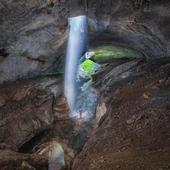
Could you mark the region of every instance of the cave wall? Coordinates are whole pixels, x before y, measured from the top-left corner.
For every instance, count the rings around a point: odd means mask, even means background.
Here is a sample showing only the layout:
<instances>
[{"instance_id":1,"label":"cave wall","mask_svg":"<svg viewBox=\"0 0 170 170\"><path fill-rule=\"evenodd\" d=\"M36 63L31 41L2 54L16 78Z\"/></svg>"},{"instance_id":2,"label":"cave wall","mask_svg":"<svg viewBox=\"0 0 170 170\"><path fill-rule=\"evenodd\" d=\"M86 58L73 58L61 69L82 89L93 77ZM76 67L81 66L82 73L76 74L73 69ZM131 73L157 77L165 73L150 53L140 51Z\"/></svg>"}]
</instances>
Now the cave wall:
<instances>
[{"instance_id":1,"label":"cave wall","mask_svg":"<svg viewBox=\"0 0 170 170\"><path fill-rule=\"evenodd\" d=\"M0 5L0 83L6 81L37 76L47 74L53 74L56 72L63 72L67 35L67 18L69 14L69 1L63 0L1 0ZM126 1L120 0L110 1L112 0L90 0L83 4L89 17L90 32L92 37L95 32L101 32L108 31L112 33L111 40L115 43L131 47L140 51L146 55L148 59L151 59L168 56L170 51L170 46L169 23L170 15L169 11L170 3L168 0L161 1L155 0L149 1L143 0L139 1L131 0ZM95 40L102 44L103 39L99 35L90 41L92 45ZM81 2L73 11L76 11L82 8Z\"/></svg>"},{"instance_id":2,"label":"cave wall","mask_svg":"<svg viewBox=\"0 0 170 170\"><path fill-rule=\"evenodd\" d=\"M25 1L17 0L9 1L1 1L0 4L0 63L0 82L8 80L14 80L23 77L31 77L42 74L47 73L55 72L55 70L61 70L63 65L63 57L60 57L65 50L60 50L62 46L66 40L66 33L65 31L67 23L66 17L68 8L67 7L67 3L64 1L60 2L56 1L55 2L40 0L23 0ZM3 55L4 52L7 55ZM54 62L55 64L55 69L54 66Z\"/></svg>"}]
</instances>

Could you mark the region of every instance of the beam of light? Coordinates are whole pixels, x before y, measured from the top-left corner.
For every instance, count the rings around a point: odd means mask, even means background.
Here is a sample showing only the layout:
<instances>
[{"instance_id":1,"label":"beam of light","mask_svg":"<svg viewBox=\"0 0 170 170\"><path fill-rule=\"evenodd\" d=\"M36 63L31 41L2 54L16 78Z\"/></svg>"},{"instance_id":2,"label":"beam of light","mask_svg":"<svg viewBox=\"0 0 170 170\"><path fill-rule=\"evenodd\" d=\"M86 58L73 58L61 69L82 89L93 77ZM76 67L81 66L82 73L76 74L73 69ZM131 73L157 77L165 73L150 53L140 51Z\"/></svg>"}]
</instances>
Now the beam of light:
<instances>
[{"instance_id":1,"label":"beam of light","mask_svg":"<svg viewBox=\"0 0 170 170\"><path fill-rule=\"evenodd\" d=\"M67 99L68 105L70 109L70 117L73 118L77 116L75 114L74 116L75 110L76 98L77 98L79 91L79 85L77 81L76 82L78 68L80 63L79 64L80 59L87 50L87 39L88 35L87 26L87 17L82 15L83 16L80 16L72 17L68 19L69 25L69 33L67 51L66 57L65 72L65 80L64 91L66 99Z\"/></svg>"}]
</instances>

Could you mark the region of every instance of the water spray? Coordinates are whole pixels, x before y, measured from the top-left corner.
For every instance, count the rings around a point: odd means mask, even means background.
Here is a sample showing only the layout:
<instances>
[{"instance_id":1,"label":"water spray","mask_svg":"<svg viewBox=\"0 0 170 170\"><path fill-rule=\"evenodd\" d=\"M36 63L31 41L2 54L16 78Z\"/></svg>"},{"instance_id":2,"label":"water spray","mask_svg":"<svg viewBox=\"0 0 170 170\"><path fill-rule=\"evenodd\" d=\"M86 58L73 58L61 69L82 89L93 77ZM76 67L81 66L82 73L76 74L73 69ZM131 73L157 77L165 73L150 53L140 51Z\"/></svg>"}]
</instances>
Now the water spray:
<instances>
[{"instance_id":1,"label":"water spray","mask_svg":"<svg viewBox=\"0 0 170 170\"><path fill-rule=\"evenodd\" d=\"M69 27L69 32L67 50L66 58L65 71L65 81L64 90L65 96L67 100L70 111L70 117L72 118L76 117L75 113L75 109L76 99L78 95L79 89L79 83L76 81L77 77L78 68L80 63L80 58L84 55L87 50L87 39L88 35L87 24L87 17L85 14L84 9L86 6L86 1L84 0L71 0L70 3L71 6L70 11L71 15L68 19ZM82 5L80 7L80 1L82 1Z\"/></svg>"}]
</instances>

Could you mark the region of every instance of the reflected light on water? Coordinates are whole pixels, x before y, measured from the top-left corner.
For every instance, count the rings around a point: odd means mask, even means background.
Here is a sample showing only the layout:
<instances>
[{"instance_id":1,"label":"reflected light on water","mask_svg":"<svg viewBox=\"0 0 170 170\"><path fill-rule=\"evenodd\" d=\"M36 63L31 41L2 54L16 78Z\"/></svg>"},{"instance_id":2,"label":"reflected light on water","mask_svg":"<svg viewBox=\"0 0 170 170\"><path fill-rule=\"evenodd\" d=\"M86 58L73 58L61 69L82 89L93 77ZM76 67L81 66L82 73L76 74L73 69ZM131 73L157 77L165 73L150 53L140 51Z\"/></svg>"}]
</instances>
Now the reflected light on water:
<instances>
[{"instance_id":1,"label":"reflected light on water","mask_svg":"<svg viewBox=\"0 0 170 170\"><path fill-rule=\"evenodd\" d=\"M69 33L67 50L65 68L65 85L64 90L65 96L67 99L68 104L70 109L70 117L73 118L77 115L74 115L74 114L76 99L78 95L79 91L79 85L77 81L76 82L78 68L80 59L87 50L87 36L88 38L87 31L87 17L85 16L75 16L77 17L72 17L68 19L69 23Z\"/></svg>"}]
</instances>

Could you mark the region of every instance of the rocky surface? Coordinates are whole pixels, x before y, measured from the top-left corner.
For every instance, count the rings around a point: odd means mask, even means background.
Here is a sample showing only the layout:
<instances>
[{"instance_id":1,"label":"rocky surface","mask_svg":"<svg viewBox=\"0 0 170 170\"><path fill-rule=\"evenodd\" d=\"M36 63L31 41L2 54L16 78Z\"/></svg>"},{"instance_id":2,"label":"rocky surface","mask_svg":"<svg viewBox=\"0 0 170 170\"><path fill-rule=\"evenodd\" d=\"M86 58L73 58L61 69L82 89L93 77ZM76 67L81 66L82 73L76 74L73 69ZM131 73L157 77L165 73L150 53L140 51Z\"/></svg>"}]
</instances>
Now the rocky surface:
<instances>
[{"instance_id":1,"label":"rocky surface","mask_svg":"<svg viewBox=\"0 0 170 170\"><path fill-rule=\"evenodd\" d=\"M116 45L136 50L142 54L144 58L131 61L125 60L107 64L98 74L93 76L93 82L91 90L95 92L99 97L95 118L85 122L81 120L70 120L67 103L63 96L63 72L65 56L67 35L67 20L69 8L69 1L61 0L0 0L0 7L0 128L0 169L5 170L43 170L47 169L58 170L64 169L83 170L112 170L116 169L127 170L162 170L170 170L170 143L169 139L170 103L170 77L170 45L169 23L170 16L169 9L170 5L169 0L160 1L156 0L129 0L125 1L121 0L91 0L84 4L89 18L89 35L90 49L102 45ZM92 99L89 99L90 106L93 105ZM83 103L80 98L80 105ZM72 12L76 11L73 7Z\"/></svg>"},{"instance_id":2,"label":"rocky surface","mask_svg":"<svg viewBox=\"0 0 170 170\"><path fill-rule=\"evenodd\" d=\"M45 78L37 80L29 81L21 81L11 84L7 84L5 88L1 85L0 90L1 95L0 100L1 105L0 107L1 119L1 123L0 134L1 132L0 142L19 148L37 134L45 130L49 129L52 124L54 120L54 116L52 112L53 98L53 94L48 87L51 83L55 84L58 81L62 80L56 79ZM54 95L61 95L59 90L62 85L58 84L55 88L56 94Z\"/></svg>"},{"instance_id":3,"label":"rocky surface","mask_svg":"<svg viewBox=\"0 0 170 170\"><path fill-rule=\"evenodd\" d=\"M75 160L73 166L73 170L108 170L119 169L124 170L137 169L141 170L143 169L152 170L169 169L170 165L170 149L169 132L170 128L169 124L170 112L169 108L170 102L169 97L170 99L170 67L169 63L157 68L157 72L148 73L143 76L140 76L134 80L127 79L128 81L118 85L114 84L110 90L102 98L101 103L98 107L97 114L98 122L89 139L82 151Z\"/></svg>"},{"instance_id":4,"label":"rocky surface","mask_svg":"<svg viewBox=\"0 0 170 170\"><path fill-rule=\"evenodd\" d=\"M149 9L145 3L142 5L143 0L139 1L122 1L116 0L118 1L106 1L109 3L105 3L105 1L101 1L95 7L95 3L89 2L91 5L93 10L90 10L89 14L93 20L93 25L98 24L97 30L102 32L92 38L92 46L96 46L103 45L103 42L107 43L111 43L128 47L138 50L144 54L149 59L164 57L169 54L169 34L168 32L169 28L169 24L166 23L169 21L169 14L168 9L169 5L169 1L154 1L154 0L149 2ZM161 23L166 22L165 29L162 28ZM137 3L139 6L137 7L133 5ZM164 13L161 12L164 11Z\"/></svg>"},{"instance_id":5,"label":"rocky surface","mask_svg":"<svg viewBox=\"0 0 170 170\"><path fill-rule=\"evenodd\" d=\"M22 77L31 77L36 76L41 74L52 73L58 71L63 71L64 54L65 50L60 50L63 48L67 35L66 30L67 22L66 18L68 9L67 6L66 1L59 2L31 0L31 1L23 0L25 1L1 1L0 3L0 33L1 31L0 38L0 82L10 80L14 80L18 79Z\"/></svg>"},{"instance_id":6,"label":"rocky surface","mask_svg":"<svg viewBox=\"0 0 170 170\"><path fill-rule=\"evenodd\" d=\"M63 71L65 51L67 35L67 20L69 8L69 2L64 0L60 1L56 0L40 0L22 1L10 0L6 1L2 0L0 3L0 33L0 82L19 79L23 77L34 77L38 75L51 74ZM127 0L129 1L116 0L98 1L95 0L86 2L88 3L84 5L88 15L91 35L90 36L91 41L90 46L97 46L100 44L113 43L119 45L123 45L127 47L133 48L143 53L149 59L164 57L169 54L169 25L168 23L170 15L168 10L170 5L168 0L160 1L153 0L148 3L143 0L139 1ZM100 35L99 32L104 32L110 32L104 36ZM74 8L73 13L77 11Z\"/></svg>"},{"instance_id":7,"label":"rocky surface","mask_svg":"<svg viewBox=\"0 0 170 170\"><path fill-rule=\"evenodd\" d=\"M42 170L49 169L60 170L64 170L66 166L68 169L74 156L74 152L65 145L63 146L55 140L54 139L50 141L45 143L40 146L39 147L36 152L32 153L19 153L8 149L2 150L1 149L0 158L0 165L2 170L35 170L37 169Z\"/></svg>"},{"instance_id":8,"label":"rocky surface","mask_svg":"<svg viewBox=\"0 0 170 170\"><path fill-rule=\"evenodd\" d=\"M74 121L69 118L68 109L65 98L63 96L63 76L61 75L50 76L35 78L36 79L21 80L6 83L0 86L0 114L1 118L0 123L0 148L1 152L0 157L0 166L2 170L37 169L41 170L44 169L49 169L58 170L64 168L70 169L75 154L80 151L87 140L89 134L90 134L92 127L91 123L85 122Z\"/></svg>"}]
</instances>

